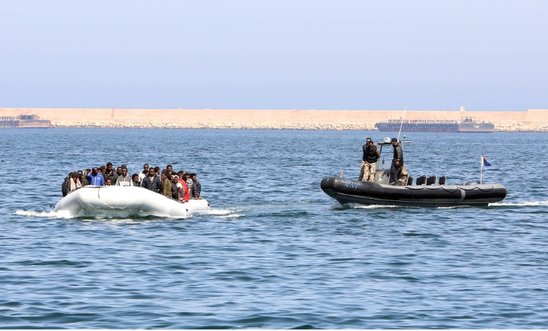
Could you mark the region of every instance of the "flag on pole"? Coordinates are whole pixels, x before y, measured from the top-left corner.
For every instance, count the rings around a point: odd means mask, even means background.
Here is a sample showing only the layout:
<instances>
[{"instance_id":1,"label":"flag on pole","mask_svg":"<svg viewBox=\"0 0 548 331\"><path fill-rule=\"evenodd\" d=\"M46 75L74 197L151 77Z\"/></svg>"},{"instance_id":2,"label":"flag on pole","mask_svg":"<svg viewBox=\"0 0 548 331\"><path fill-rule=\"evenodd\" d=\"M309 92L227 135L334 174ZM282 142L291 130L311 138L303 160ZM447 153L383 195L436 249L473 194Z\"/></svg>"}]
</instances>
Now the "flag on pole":
<instances>
[{"instance_id":1,"label":"flag on pole","mask_svg":"<svg viewBox=\"0 0 548 331\"><path fill-rule=\"evenodd\" d=\"M482 156L483 165L486 166L491 166L491 164L488 160L488 159Z\"/></svg>"}]
</instances>

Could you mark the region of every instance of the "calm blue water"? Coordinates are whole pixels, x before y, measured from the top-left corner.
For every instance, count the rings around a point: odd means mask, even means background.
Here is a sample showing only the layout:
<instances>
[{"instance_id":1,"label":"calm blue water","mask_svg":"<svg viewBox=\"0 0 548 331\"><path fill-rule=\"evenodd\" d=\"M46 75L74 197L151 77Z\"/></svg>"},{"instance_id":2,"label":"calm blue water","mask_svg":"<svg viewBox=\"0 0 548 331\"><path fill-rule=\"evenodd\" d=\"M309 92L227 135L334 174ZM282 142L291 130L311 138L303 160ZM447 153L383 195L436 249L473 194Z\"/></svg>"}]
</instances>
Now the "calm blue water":
<instances>
[{"instance_id":1,"label":"calm blue water","mask_svg":"<svg viewBox=\"0 0 548 331\"><path fill-rule=\"evenodd\" d=\"M548 145L548 135L527 133L459 134L413 133L406 138L415 142L404 149L407 168L412 175L448 175L449 184L479 178L480 154L488 157L494 166L484 169L484 182L500 182L510 190L506 201L486 208L415 208L381 207L343 208L319 189L320 179L331 174L358 177L362 145L368 135L379 141L386 134L371 132L212 130L122 130L83 129L18 130L2 129L0 149L0 327L11 328L395 328L548 328L548 190L544 151ZM61 183L68 172L110 162L127 164L131 173L139 171L143 163L197 172L205 198L211 203L212 213L183 220L159 219L67 219L50 212L61 197Z\"/></svg>"}]
</instances>

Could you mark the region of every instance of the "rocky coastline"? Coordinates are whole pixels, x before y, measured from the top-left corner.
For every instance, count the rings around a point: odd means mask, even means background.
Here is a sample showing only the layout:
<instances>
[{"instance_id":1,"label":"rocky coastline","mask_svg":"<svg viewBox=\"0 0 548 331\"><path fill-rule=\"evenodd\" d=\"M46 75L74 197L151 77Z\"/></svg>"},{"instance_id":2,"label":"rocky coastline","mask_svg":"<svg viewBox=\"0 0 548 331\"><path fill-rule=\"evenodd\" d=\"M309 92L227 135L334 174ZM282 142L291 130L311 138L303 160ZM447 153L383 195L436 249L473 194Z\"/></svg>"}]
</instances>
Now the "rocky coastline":
<instances>
[{"instance_id":1,"label":"rocky coastline","mask_svg":"<svg viewBox=\"0 0 548 331\"><path fill-rule=\"evenodd\" d=\"M378 131L374 124L367 123L357 124L337 124L315 123L267 123L255 122L251 123L235 122L204 122L190 123L167 121L52 121L52 128L83 128L132 129L224 129L228 130L233 129L266 130L319 130L342 131ZM513 125L503 126L495 126L495 131L500 132L548 132L548 125L541 126L541 125L534 126L518 123Z\"/></svg>"}]
</instances>

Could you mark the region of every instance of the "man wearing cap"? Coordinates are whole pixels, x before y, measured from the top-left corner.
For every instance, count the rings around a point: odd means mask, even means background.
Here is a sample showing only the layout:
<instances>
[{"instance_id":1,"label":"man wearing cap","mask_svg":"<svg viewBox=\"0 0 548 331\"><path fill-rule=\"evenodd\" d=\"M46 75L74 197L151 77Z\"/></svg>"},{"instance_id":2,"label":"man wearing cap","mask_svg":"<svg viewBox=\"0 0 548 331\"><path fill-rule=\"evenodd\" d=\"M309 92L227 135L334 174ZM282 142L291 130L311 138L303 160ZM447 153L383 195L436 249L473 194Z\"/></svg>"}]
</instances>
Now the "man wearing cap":
<instances>
[{"instance_id":1,"label":"man wearing cap","mask_svg":"<svg viewBox=\"0 0 548 331\"><path fill-rule=\"evenodd\" d=\"M397 138L392 138L391 143L394 148L393 157L391 168L390 185L396 185L398 180L400 176L401 171L404 164L403 155L403 151L401 145L398 144Z\"/></svg>"}]
</instances>

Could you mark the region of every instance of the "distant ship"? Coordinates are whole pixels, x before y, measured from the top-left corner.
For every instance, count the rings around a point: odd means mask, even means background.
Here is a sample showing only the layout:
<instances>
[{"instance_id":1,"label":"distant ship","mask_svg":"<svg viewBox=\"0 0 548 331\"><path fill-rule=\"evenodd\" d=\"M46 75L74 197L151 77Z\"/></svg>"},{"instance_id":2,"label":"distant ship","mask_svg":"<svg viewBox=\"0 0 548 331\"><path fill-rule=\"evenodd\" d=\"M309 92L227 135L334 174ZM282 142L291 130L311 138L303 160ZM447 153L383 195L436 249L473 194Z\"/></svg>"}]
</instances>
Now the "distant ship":
<instances>
[{"instance_id":1,"label":"distant ship","mask_svg":"<svg viewBox=\"0 0 548 331\"><path fill-rule=\"evenodd\" d=\"M490 133L494 131L494 124L490 122L476 122L473 118L467 117L461 120L460 122L455 120L417 120L409 119L405 120L397 119L389 119L385 122L380 122L375 124L379 131L388 132L396 132L400 131L400 126L402 132L461 132L484 133Z\"/></svg>"},{"instance_id":2,"label":"distant ship","mask_svg":"<svg viewBox=\"0 0 548 331\"><path fill-rule=\"evenodd\" d=\"M0 116L0 128L51 128L51 120L46 120L40 119L40 117L31 113L30 115L8 116Z\"/></svg>"}]
</instances>

